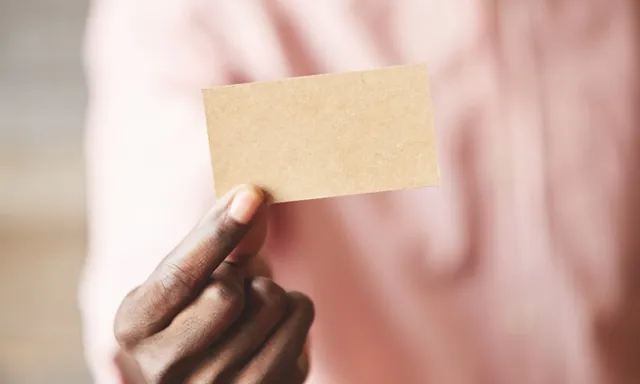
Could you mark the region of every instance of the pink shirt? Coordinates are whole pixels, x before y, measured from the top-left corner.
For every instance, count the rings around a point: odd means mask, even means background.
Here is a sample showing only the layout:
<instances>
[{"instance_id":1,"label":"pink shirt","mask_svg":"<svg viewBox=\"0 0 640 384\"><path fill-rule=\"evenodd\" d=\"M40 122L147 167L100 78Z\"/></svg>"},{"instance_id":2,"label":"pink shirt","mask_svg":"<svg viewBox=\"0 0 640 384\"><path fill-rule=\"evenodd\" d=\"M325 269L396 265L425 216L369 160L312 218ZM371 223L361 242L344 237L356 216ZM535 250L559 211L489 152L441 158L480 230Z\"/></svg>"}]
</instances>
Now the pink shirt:
<instances>
[{"instance_id":1,"label":"pink shirt","mask_svg":"<svg viewBox=\"0 0 640 384\"><path fill-rule=\"evenodd\" d=\"M265 252L280 284L309 294L316 302L317 318L311 333L312 383L583 384L640 383L640 286L636 282L640 261L640 180L639 79L640 15L634 0L409 0L313 1L95 0L88 25L87 62L90 97L87 138L90 204L90 250L80 292L88 360L98 383L117 383L111 322L120 301L184 235L213 202L212 179L200 89L221 84L373 68L402 63L425 62L429 65L441 167L442 187L286 204L275 208Z\"/></svg>"}]
</instances>

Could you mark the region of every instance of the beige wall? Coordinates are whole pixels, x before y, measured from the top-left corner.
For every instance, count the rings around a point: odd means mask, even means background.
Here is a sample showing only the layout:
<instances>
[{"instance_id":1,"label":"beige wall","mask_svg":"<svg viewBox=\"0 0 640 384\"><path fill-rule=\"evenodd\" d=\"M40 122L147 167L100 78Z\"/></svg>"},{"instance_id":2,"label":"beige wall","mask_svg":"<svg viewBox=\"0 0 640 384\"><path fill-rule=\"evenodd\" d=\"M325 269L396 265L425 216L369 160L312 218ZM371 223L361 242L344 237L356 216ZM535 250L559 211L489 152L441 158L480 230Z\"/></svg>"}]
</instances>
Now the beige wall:
<instances>
[{"instance_id":1,"label":"beige wall","mask_svg":"<svg viewBox=\"0 0 640 384\"><path fill-rule=\"evenodd\" d=\"M87 5L83 0L0 0L0 384L55 383L88 383L89 379L82 357L79 322L75 299L77 278L85 251L85 238L83 169L80 145L85 98L80 61L81 36Z\"/></svg>"}]
</instances>

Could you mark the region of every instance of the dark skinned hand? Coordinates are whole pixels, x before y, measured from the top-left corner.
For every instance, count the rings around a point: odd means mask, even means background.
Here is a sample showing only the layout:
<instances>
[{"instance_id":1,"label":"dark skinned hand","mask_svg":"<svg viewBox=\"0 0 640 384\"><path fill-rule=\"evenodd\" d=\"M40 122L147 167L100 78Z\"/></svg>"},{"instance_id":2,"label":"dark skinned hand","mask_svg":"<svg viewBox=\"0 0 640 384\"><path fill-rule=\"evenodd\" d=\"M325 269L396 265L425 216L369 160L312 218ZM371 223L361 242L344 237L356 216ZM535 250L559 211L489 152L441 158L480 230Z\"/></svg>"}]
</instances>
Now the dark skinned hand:
<instances>
[{"instance_id":1,"label":"dark skinned hand","mask_svg":"<svg viewBox=\"0 0 640 384\"><path fill-rule=\"evenodd\" d=\"M303 360L306 337L314 317L313 305L307 297L299 293L288 293L270 279L250 275L244 267L260 248L266 233L266 209L263 193L255 187L243 186L233 190L218 202L214 208L158 266L146 281L127 295L116 314L115 335L129 366L135 365L138 376L148 383L279 383L286 384L303 383L307 374L307 364Z\"/></svg>"}]
</instances>

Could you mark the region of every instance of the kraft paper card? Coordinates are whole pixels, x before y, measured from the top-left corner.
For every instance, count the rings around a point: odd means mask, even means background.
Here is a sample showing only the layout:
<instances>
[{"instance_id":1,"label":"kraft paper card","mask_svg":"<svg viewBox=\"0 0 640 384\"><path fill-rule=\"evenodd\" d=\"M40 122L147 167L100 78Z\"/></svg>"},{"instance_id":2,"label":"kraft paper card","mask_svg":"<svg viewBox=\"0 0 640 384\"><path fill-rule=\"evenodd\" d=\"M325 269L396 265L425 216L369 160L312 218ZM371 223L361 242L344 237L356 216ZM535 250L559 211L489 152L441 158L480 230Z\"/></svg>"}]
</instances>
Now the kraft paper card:
<instances>
[{"instance_id":1,"label":"kraft paper card","mask_svg":"<svg viewBox=\"0 0 640 384\"><path fill-rule=\"evenodd\" d=\"M439 185L439 174L432 117L432 107L426 65L408 65L365 71L294 78L277 81L226 86L203 90L216 193L219 197L237 184L250 183L258 185L269 191L275 202L282 202Z\"/></svg>"}]
</instances>

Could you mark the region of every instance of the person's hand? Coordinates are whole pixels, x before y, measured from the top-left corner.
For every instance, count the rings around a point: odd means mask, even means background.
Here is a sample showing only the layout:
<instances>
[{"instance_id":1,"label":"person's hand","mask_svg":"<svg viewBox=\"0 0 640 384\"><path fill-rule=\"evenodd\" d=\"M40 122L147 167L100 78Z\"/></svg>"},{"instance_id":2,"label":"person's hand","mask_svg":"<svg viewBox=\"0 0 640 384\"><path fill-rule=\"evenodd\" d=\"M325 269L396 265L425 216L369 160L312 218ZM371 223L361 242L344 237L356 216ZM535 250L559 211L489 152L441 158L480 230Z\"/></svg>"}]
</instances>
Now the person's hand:
<instances>
[{"instance_id":1,"label":"person's hand","mask_svg":"<svg viewBox=\"0 0 640 384\"><path fill-rule=\"evenodd\" d=\"M307 373L307 364L300 362L308 332L314 317L312 301L300 293L288 293L272 281L263 277L246 277L241 266L243 261L258 252L266 229L264 214L264 195L256 188L245 186L234 190L218 202L216 206L158 266L146 281L127 295L117 313L114 328L115 336L123 351L135 360L144 379L151 383L303 383Z\"/></svg>"}]
</instances>

